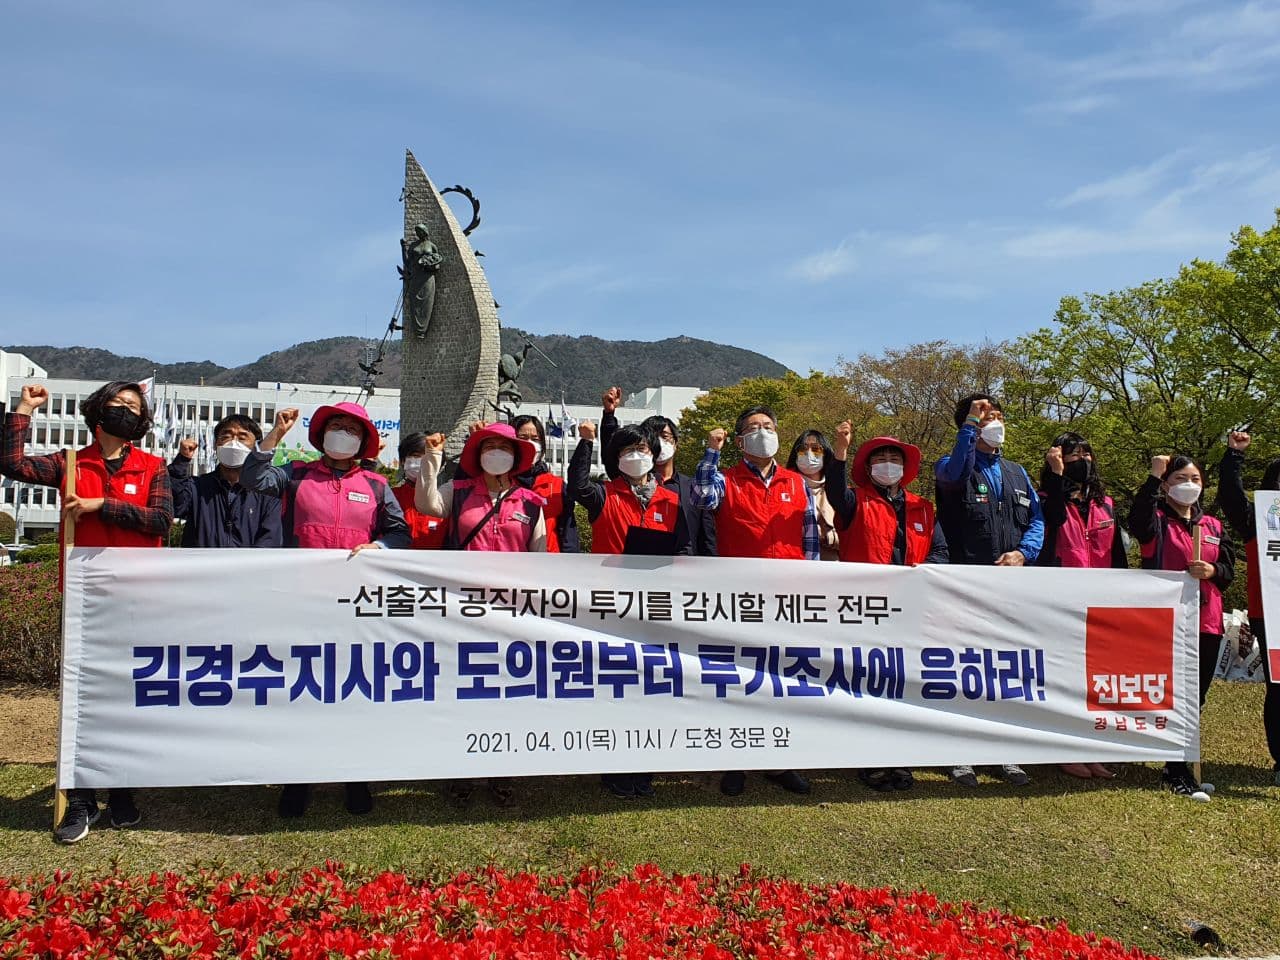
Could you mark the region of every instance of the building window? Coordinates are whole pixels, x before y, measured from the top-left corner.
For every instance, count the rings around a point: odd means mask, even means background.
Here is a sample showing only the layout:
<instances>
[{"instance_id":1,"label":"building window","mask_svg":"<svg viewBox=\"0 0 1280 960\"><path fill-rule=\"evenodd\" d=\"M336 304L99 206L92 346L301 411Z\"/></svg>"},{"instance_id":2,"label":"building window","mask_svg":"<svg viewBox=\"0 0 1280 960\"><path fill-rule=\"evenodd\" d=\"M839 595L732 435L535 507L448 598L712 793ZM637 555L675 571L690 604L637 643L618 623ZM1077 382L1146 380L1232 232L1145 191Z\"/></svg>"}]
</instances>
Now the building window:
<instances>
[{"instance_id":1,"label":"building window","mask_svg":"<svg viewBox=\"0 0 1280 960\"><path fill-rule=\"evenodd\" d=\"M65 412L67 416L75 416L77 405L77 397L66 397L66 403Z\"/></svg>"},{"instance_id":2,"label":"building window","mask_svg":"<svg viewBox=\"0 0 1280 960\"><path fill-rule=\"evenodd\" d=\"M50 401L50 409L49 411L51 415L60 416L62 415L62 396L53 396Z\"/></svg>"},{"instance_id":3,"label":"building window","mask_svg":"<svg viewBox=\"0 0 1280 960\"><path fill-rule=\"evenodd\" d=\"M36 428L34 432L34 444L38 446L43 446L46 444L47 440L46 428L42 426Z\"/></svg>"},{"instance_id":4,"label":"building window","mask_svg":"<svg viewBox=\"0 0 1280 960\"><path fill-rule=\"evenodd\" d=\"M261 422L273 424L274 422L276 412L274 405L267 404L264 409L264 415Z\"/></svg>"},{"instance_id":5,"label":"building window","mask_svg":"<svg viewBox=\"0 0 1280 960\"><path fill-rule=\"evenodd\" d=\"M81 428L78 432L78 446L83 447L88 445L88 436L87 429Z\"/></svg>"},{"instance_id":6,"label":"building window","mask_svg":"<svg viewBox=\"0 0 1280 960\"><path fill-rule=\"evenodd\" d=\"M209 419L209 405L206 403L201 403L200 408L199 419L203 421Z\"/></svg>"}]
</instances>

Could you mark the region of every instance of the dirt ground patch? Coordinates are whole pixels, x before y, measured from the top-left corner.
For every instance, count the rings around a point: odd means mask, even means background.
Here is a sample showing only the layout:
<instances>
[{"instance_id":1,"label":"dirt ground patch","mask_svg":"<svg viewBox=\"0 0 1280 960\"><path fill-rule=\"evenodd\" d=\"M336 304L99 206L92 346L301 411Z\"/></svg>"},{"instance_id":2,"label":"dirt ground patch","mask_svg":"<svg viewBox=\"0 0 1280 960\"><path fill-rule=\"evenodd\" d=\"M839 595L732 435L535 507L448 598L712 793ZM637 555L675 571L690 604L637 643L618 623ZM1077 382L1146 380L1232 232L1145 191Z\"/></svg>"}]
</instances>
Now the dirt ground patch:
<instances>
[{"instance_id":1,"label":"dirt ground patch","mask_svg":"<svg viewBox=\"0 0 1280 960\"><path fill-rule=\"evenodd\" d=\"M58 701L52 690L35 686L0 684L0 762L35 763L51 763L55 762L58 718Z\"/></svg>"}]
</instances>

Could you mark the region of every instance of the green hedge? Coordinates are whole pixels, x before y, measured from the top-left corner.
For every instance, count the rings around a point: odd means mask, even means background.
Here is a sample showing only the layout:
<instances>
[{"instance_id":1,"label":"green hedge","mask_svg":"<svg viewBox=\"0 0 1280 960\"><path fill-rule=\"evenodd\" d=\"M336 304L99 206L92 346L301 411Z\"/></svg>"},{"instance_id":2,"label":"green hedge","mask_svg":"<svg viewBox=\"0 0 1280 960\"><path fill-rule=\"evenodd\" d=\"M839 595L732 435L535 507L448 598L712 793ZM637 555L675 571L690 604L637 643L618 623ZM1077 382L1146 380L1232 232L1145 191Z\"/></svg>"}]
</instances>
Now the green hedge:
<instances>
[{"instance_id":1,"label":"green hedge","mask_svg":"<svg viewBox=\"0 0 1280 960\"><path fill-rule=\"evenodd\" d=\"M30 563L0 567L0 680L4 681L54 685L58 682L61 639L61 596L58 590L58 563L54 562ZM36 548L24 553L34 553Z\"/></svg>"}]
</instances>

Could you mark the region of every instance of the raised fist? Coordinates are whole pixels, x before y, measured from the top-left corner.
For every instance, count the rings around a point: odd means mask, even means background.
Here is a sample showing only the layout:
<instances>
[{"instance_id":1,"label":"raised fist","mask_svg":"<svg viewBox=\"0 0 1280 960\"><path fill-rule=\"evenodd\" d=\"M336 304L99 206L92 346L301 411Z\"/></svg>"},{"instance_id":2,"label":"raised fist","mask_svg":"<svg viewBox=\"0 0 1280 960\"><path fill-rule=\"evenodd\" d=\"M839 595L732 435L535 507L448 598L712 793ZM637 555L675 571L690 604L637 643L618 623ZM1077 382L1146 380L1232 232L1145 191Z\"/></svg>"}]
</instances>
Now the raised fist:
<instances>
[{"instance_id":1,"label":"raised fist","mask_svg":"<svg viewBox=\"0 0 1280 960\"><path fill-rule=\"evenodd\" d=\"M471 422L468 427L468 436L484 429L488 424L482 419Z\"/></svg>"},{"instance_id":2,"label":"raised fist","mask_svg":"<svg viewBox=\"0 0 1280 960\"><path fill-rule=\"evenodd\" d=\"M299 418L299 412L298 408L285 408L277 412L274 422L275 429L282 435L288 432L297 422Z\"/></svg>"},{"instance_id":3,"label":"raised fist","mask_svg":"<svg viewBox=\"0 0 1280 960\"><path fill-rule=\"evenodd\" d=\"M847 458L847 454L852 442L852 430L851 421L845 419L836 427L833 446L837 459L843 460Z\"/></svg>"},{"instance_id":4,"label":"raised fist","mask_svg":"<svg viewBox=\"0 0 1280 960\"><path fill-rule=\"evenodd\" d=\"M607 413L614 413L622 401L622 392L618 386L613 386L604 392L602 396L602 404L603 410Z\"/></svg>"},{"instance_id":5,"label":"raised fist","mask_svg":"<svg viewBox=\"0 0 1280 960\"><path fill-rule=\"evenodd\" d=\"M1150 467L1150 472L1152 476L1163 479L1164 475L1167 470L1171 457L1167 455L1157 455L1152 457Z\"/></svg>"},{"instance_id":6,"label":"raised fist","mask_svg":"<svg viewBox=\"0 0 1280 960\"><path fill-rule=\"evenodd\" d=\"M588 420L581 422L578 426L578 436L581 439L595 441L597 432L596 425Z\"/></svg>"},{"instance_id":7,"label":"raised fist","mask_svg":"<svg viewBox=\"0 0 1280 960\"><path fill-rule=\"evenodd\" d=\"M707 447L712 450L719 451L723 448L727 438L727 432L722 428L715 428L708 434Z\"/></svg>"},{"instance_id":8,"label":"raised fist","mask_svg":"<svg viewBox=\"0 0 1280 960\"><path fill-rule=\"evenodd\" d=\"M195 455L198 449L198 440L187 437L180 440L178 454L187 459L192 459Z\"/></svg>"},{"instance_id":9,"label":"raised fist","mask_svg":"<svg viewBox=\"0 0 1280 960\"><path fill-rule=\"evenodd\" d=\"M1053 473L1059 476L1063 476L1064 468L1062 450L1060 446L1053 446L1046 452L1045 459L1045 463Z\"/></svg>"},{"instance_id":10,"label":"raised fist","mask_svg":"<svg viewBox=\"0 0 1280 960\"><path fill-rule=\"evenodd\" d=\"M46 404L49 398L48 390L43 385L31 384L22 387L19 404L15 412L27 415Z\"/></svg>"},{"instance_id":11,"label":"raised fist","mask_svg":"<svg viewBox=\"0 0 1280 960\"><path fill-rule=\"evenodd\" d=\"M1242 431L1231 431L1228 435L1227 444L1230 449L1243 452L1248 448L1251 442L1251 437L1249 433Z\"/></svg>"},{"instance_id":12,"label":"raised fist","mask_svg":"<svg viewBox=\"0 0 1280 960\"><path fill-rule=\"evenodd\" d=\"M430 434L425 437L425 442L427 450L432 451L441 451L445 448L446 440L446 435L440 432Z\"/></svg>"},{"instance_id":13,"label":"raised fist","mask_svg":"<svg viewBox=\"0 0 1280 960\"><path fill-rule=\"evenodd\" d=\"M977 399L972 402L970 407L968 416L977 419L981 421L987 412L992 408L992 403L987 399Z\"/></svg>"}]
</instances>

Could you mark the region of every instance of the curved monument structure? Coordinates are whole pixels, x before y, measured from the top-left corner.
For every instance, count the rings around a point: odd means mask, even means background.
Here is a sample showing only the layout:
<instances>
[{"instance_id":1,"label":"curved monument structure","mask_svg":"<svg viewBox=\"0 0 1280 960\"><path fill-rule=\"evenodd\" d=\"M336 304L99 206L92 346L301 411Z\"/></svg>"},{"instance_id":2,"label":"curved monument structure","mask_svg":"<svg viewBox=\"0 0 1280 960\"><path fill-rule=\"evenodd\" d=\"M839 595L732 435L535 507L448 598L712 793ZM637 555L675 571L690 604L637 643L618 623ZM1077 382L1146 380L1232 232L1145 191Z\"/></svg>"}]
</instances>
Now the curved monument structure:
<instances>
[{"instance_id":1,"label":"curved monument structure","mask_svg":"<svg viewBox=\"0 0 1280 960\"><path fill-rule=\"evenodd\" d=\"M483 271L469 241L446 202L410 151L406 151L404 194L404 301L402 305L403 367L401 386L401 434L416 430L448 434L447 455L456 458L465 441L469 422L492 419L497 396L500 341L497 307Z\"/></svg>"}]
</instances>

